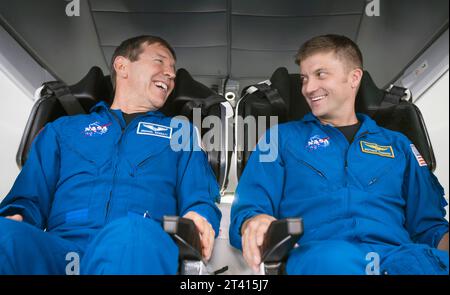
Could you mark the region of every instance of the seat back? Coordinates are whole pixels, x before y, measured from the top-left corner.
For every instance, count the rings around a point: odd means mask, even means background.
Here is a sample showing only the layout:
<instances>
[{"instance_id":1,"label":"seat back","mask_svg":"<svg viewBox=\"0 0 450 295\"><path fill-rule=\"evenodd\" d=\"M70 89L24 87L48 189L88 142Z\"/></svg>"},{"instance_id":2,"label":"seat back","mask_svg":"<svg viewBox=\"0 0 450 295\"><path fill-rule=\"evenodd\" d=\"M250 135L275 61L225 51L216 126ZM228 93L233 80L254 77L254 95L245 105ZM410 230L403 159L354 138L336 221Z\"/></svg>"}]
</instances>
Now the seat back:
<instances>
[{"instance_id":1,"label":"seat back","mask_svg":"<svg viewBox=\"0 0 450 295\"><path fill-rule=\"evenodd\" d=\"M227 139L228 129L228 118L231 118L233 114L230 103L222 96L218 94L203 84L193 79L187 70L180 68L177 72L174 90L168 98L166 104L161 108L161 112L168 116L176 116L180 115L188 118L197 128L203 138L206 133L213 131L220 130L220 134L216 134L213 138L214 142L206 141L202 142L203 146L207 152L209 161L218 181L222 188L225 188L227 184L227 176L229 171L232 149L228 147ZM204 119L210 116L215 117L217 122L220 122L220 126L204 124ZM212 130L217 127L220 129ZM197 110L197 119L195 114Z\"/></svg>"},{"instance_id":2,"label":"seat back","mask_svg":"<svg viewBox=\"0 0 450 295\"><path fill-rule=\"evenodd\" d=\"M105 101L111 104L112 96L112 86L108 76L104 76L102 70L98 67L92 67L84 78L80 80L77 84L68 87L63 83L57 81L47 82L40 89L39 98L33 106L22 137L16 157L16 162L20 169L25 163L32 143L34 139L39 132L46 124L55 120L62 116L68 115L68 111L61 103L56 94L52 89L58 88L62 90L64 89L76 98L85 113L89 112L90 108L100 101ZM74 109L71 113L77 112Z\"/></svg>"},{"instance_id":3,"label":"seat back","mask_svg":"<svg viewBox=\"0 0 450 295\"><path fill-rule=\"evenodd\" d=\"M402 133L408 137L409 139L417 148L426 162L429 169L434 172L436 166L436 160L432 146L423 117L418 107L412 103L412 96L406 97L408 90L400 87L392 87L390 91L379 89L376 85L368 72L364 71L360 88L356 100L356 112L365 113L375 120L379 126Z\"/></svg>"},{"instance_id":4,"label":"seat back","mask_svg":"<svg viewBox=\"0 0 450 295\"><path fill-rule=\"evenodd\" d=\"M403 97L407 90L394 86L390 91L380 89L376 86L368 72L364 71L363 76L356 100L356 111L368 115L382 127L403 133L413 142L423 157L432 172L436 166L434 154L424 121L419 109L412 103L409 97L407 101ZM268 96L273 95L263 88L255 89L259 85L250 85L243 90L242 97L237 106L237 115L243 117L253 116L257 121L264 117L269 123L269 116L279 116L278 124L302 118L310 109L305 99L301 93L301 83L299 74L289 74L285 68L278 68L273 74L269 81L264 83L270 90L276 90L277 94L285 104L284 113L273 107ZM237 175L240 176L250 156L252 150L248 148L249 134L248 129L243 128L244 135L236 138L236 157ZM270 128L268 122L264 128Z\"/></svg>"},{"instance_id":5,"label":"seat back","mask_svg":"<svg viewBox=\"0 0 450 295\"><path fill-rule=\"evenodd\" d=\"M91 107L103 100L110 105L114 96L110 76L104 75L100 68L92 67L84 78L74 85L67 87L64 83L56 81L44 83L40 93L40 97L36 102L33 107L23 134L16 158L18 166L23 167L33 140L45 124L53 121L62 116L71 115L79 113L88 113ZM201 121L207 116L225 117L225 113L228 109L221 104L227 101L216 94L206 86L194 80L185 69L178 69L175 83L175 87L161 111L169 116L183 115L193 121L193 108L200 107ZM208 159L218 180L222 184L226 182L226 176L228 172L228 153L221 153L219 149L208 153ZM199 126L202 135L210 129ZM221 145L224 140L220 137Z\"/></svg>"}]
</instances>

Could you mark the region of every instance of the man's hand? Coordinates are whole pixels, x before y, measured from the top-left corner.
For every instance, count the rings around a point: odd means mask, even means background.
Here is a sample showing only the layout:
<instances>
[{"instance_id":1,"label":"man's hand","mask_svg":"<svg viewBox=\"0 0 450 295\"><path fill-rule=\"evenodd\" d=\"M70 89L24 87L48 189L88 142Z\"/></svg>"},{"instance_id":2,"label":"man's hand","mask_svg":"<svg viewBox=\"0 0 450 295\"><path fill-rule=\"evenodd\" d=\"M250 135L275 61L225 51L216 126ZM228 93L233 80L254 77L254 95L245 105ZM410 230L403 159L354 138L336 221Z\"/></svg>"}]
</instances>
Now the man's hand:
<instances>
[{"instance_id":1,"label":"man's hand","mask_svg":"<svg viewBox=\"0 0 450 295\"><path fill-rule=\"evenodd\" d=\"M261 257L260 248L263 243L265 235L271 223L277 219L269 215L264 214L260 214L253 217L244 222L241 229L242 239L243 255L248 265L252 268L254 272L258 272L261 261Z\"/></svg>"},{"instance_id":2,"label":"man's hand","mask_svg":"<svg viewBox=\"0 0 450 295\"><path fill-rule=\"evenodd\" d=\"M202 248L202 254L205 259L209 260L211 256L215 237L215 232L211 225L204 217L193 211L190 211L183 216L185 218L191 219L194 223L199 231Z\"/></svg>"},{"instance_id":3,"label":"man's hand","mask_svg":"<svg viewBox=\"0 0 450 295\"><path fill-rule=\"evenodd\" d=\"M449 249L449 232L448 232L445 234L444 235L439 243L437 248L440 250L447 251L448 253Z\"/></svg>"},{"instance_id":4,"label":"man's hand","mask_svg":"<svg viewBox=\"0 0 450 295\"><path fill-rule=\"evenodd\" d=\"M6 218L20 222L24 221L23 220L23 216L19 214L15 214L10 216L5 216L5 218Z\"/></svg>"}]
</instances>

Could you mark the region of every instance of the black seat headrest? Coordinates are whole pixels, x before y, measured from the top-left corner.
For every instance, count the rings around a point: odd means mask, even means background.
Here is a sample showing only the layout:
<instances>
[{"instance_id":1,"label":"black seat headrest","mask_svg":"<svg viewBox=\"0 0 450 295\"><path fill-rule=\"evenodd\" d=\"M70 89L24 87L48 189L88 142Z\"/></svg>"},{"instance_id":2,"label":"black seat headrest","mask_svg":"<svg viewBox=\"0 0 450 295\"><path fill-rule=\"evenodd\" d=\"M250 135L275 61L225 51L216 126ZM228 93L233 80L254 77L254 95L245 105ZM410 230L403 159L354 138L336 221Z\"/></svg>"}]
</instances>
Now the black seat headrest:
<instances>
[{"instance_id":1,"label":"black seat headrest","mask_svg":"<svg viewBox=\"0 0 450 295\"><path fill-rule=\"evenodd\" d=\"M274 73L272 75L270 79L273 88L277 89L278 93L280 94L284 101L287 109L289 109L290 100L291 96L291 89L289 73L285 67L281 67L277 69L276 69Z\"/></svg>"},{"instance_id":2,"label":"black seat headrest","mask_svg":"<svg viewBox=\"0 0 450 295\"><path fill-rule=\"evenodd\" d=\"M377 87L369 73L366 71L364 71L356 98L355 105L356 112L360 112L367 113L375 109L380 106L383 100L385 93L385 91Z\"/></svg>"},{"instance_id":3,"label":"black seat headrest","mask_svg":"<svg viewBox=\"0 0 450 295\"><path fill-rule=\"evenodd\" d=\"M88 99L96 102L103 101L111 105L114 96L112 84L110 80L110 76L105 76L100 68L94 65L89 71L79 82L69 87L71 93L81 101Z\"/></svg>"},{"instance_id":4,"label":"black seat headrest","mask_svg":"<svg viewBox=\"0 0 450 295\"><path fill-rule=\"evenodd\" d=\"M299 74L289 74L287 69L285 67L277 68L270 79L272 86L277 89L279 93L283 98L285 102L288 112L287 116L289 121L299 119L303 117L306 113L310 112L310 108L301 92L301 83Z\"/></svg>"},{"instance_id":5,"label":"black seat headrest","mask_svg":"<svg viewBox=\"0 0 450 295\"><path fill-rule=\"evenodd\" d=\"M191 114L184 114L182 110L183 106L186 104L186 100L180 100L180 98L189 98L193 100L204 99L211 97L218 96L213 90L209 88L205 85L195 80L187 70L181 68L176 71L175 85L174 89L167 99L166 104L159 110L163 113L168 116L183 115L189 117ZM225 101L224 97L222 101Z\"/></svg>"},{"instance_id":6,"label":"black seat headrest","mask_svg":"<svg viewBox=\"0 0 450 295\"><path fill-rule=\"evenodd\" d=\"M404 89L396 87L403 91L396 92L388 91L378 88L368 71L364 71L358 91L355 103L355 108L356 112L367 114L373 119L382 127L403 133L414 143L433 172L436 166L434 154L424 121L419 109L410 101L406 101L401 97ZM282 98L287 108L287 121L299 119L311 111L304 97L301 92L301 83L299 74L289 74L286 68L281 67L275 70L271 78L272 88L277 89L278 93ZM268 99L261 100L265 102L264 107L258 101L265 97L264 93L257 92L251 99L247 99L238 111L246 116L251 115L255 116L262 115L268 116L276 113L266 100ZM394 95L396 99L390 99ZM280 124L284 121L280 119Z\"/></svg>"}]
</instances>

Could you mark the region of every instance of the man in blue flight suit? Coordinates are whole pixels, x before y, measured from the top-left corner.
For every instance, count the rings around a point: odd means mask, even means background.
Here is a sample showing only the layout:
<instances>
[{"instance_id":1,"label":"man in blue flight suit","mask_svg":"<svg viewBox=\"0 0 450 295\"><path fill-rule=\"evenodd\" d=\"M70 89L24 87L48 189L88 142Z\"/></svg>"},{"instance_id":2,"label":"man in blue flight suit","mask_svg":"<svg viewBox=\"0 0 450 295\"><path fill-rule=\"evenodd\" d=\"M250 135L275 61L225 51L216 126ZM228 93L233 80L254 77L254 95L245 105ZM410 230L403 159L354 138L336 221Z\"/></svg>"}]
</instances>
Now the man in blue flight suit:
<instances>
[{"instance_id":1,"label":"man in blue flight suit","mask_svg":"<svg viewBox=\"0 0 450 295\"><path fill-rule=\"evenodd\" d=\"M175 52L165 40L154 36L139 36L125 41L117 48L112 58L112 81L115 86L115 95L111 108L102 102L93 107L91 114L64 117L46 125L35 140L27 161L9 193L0 206L0 255L0 273L13 274L53 274L76 273L74 262L79 262L81 273L94 274L175 274L178 267L178 248L169 235L162 230L161 221L164 215L179 215L193 220L199 231L204 259L210 259L215 236L218 232L221 214L214 202L219 195L218 187L204 152L200 149L191 125L186 122L169 118L158 111L174 88L175 68ZM190 135L179 143L171 140L175 132Z\"/></svg>"},{"instance_id":2,"label":"man in blue flight suit","mask_svg":"<svg viewBox=\"0 0 450 295\"><path fill-rule=\"evenodd\" d=\"M261 258L259 249L269 225L276 219L291 217L303 217L305 231L296 248L289 255L286 267L287 274L448 274L448 223L445 218L445 206L444 191L414 146L404 135L380 127L369 117L355 112L355 99L363 73L361 52L355 43L343 36L327 35L313 38L302 46L297 55L302 83L302 92L312 111L301 120L282 124L268 131L262 141L271 138L270 133L277 133L269 144L268 152L279 151L275 161L268 162L260 161L265 154L260 146L253 152L239 183L231 213L230 238L232 245L243 250L244 259L256 272L259 268Z\"/></svg>"}]
</instances>

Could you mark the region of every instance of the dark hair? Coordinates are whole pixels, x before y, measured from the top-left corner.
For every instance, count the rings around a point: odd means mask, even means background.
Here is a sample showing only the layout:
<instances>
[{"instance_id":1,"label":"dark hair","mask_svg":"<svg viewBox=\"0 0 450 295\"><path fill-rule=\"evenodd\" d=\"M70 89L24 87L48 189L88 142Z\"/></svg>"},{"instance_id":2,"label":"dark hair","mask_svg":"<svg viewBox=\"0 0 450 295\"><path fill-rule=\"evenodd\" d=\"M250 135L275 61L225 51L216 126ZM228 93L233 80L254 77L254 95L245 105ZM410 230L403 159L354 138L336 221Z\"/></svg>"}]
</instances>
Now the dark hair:
<instances>
[{"instance_id":1,"label":"dark hair","mask_svg":"<svg viewBox=\"0 0 450 295\"><path fill-rule=\"evenodd\" d=\"M114 89L115 89L116 79L116 72L114 68L114 62L117 56L122 56L128 59L132 62L138 60L139 56L143 51L142 44L146 43L148 45L152 44L157 43L165 47L170 51L176 61L176 55L174 50L167 41L158 36L146 35L142 35L135 37L131 38L124 41L116 48L112 57L110 66L111 68L111 81Z\"/></svg>"},{"instance_id":2,"label":"dark hair","mask_svg":"<svg viewBox=\"0 0 450 295\"><path fill-rule=\"evenodd\" d=\"M302 45L298 51L295 57L295 63L299 65L305 59L316 53L321 52L326 52L333 51L337 57L346 63L351 65L357 68L363 69L363 58L361 52L359 48L352 40L347 37L339 35L328 34L315 37L309 40Z\"/></svg>"}]
</instances>

